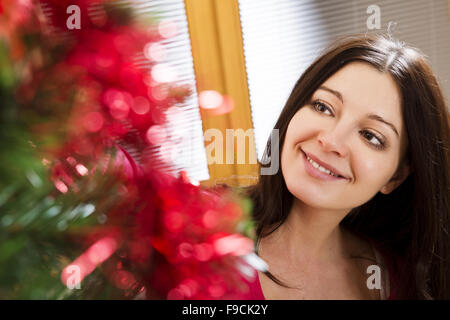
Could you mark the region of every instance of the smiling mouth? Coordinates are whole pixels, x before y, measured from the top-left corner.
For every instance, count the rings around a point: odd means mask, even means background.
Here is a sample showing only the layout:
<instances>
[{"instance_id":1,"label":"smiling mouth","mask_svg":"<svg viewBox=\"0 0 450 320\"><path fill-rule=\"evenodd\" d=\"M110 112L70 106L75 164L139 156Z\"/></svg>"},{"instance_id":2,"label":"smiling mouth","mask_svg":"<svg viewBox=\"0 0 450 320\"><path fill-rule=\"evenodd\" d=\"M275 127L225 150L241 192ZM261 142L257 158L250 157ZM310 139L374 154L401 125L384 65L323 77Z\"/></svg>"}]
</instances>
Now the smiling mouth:
<instances>
[{"instance_id":1,"label":"smiling mouth","mask_svg":"<svg viewBox=\"0 0 450 320\"><path fill-rule=\"evenodd\" d=\"M313 165L313 167L324 173L328 173L327 174L340 178L338 177L344 178L340 175L336 174L329 170L321 166L313 160L307 156L306 155L307 160Z\"/></svg>"},{"instance_id":2,"label":"smiling mouth","mask_svg":"<svg viewBox=\"0 0 450 320\"><path fill-rule=\"evenodd\" d=\"M312 159L301 149L300 149L303 155L303 158L305 162L305 168L308 174L316 178L329 181L330 180L349 180L349 179L339 174L324 167Z\"/></svg>"}]
</instances>

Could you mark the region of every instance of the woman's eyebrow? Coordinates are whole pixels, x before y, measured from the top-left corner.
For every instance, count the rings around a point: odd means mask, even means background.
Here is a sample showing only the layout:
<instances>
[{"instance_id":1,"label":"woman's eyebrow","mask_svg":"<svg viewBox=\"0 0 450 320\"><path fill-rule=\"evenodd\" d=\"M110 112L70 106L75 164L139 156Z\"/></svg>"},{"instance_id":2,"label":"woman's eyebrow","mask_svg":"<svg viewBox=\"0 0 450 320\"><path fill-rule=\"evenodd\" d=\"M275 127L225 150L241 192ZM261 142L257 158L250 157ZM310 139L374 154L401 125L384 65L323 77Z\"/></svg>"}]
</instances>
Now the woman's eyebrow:
<instances>
[{"instance_id":1,"label":"woman's eyebrow","mask_svg":"<svg viewBox=\"0 0 450 320\"><path fill-rule=\"evenodd\" d=\"M368 117L370 119L381 122L387 125L394 131L397 136L399 136L399 134L395 126L391 123L387 121L383 118L380 116L376 114L369 114ZM324 90L329 92L336 96L342 103L343 105L344 103L344 102L342 94L338 91L331 89L325 86L321 86L317 89L322 90Z\"/></svg>"},{"instance_id":2,"label":"woman's eyebrow","mask_svg":"<svg viewBox=\"0 0 450 320\"><path fill-rule=\"evenodd\" d=\"M380 116L376 114L369 114L368 117L370 119L378 121L383 123L387 125L395 132L398 137L399 135L399 134L397 130L394 125L389 122L385 120Z\"/></svg>"},{"instance_id":3,"label":"woman's eyebrow","mask_svg":"<svg viewBox=\"0 0 450 320\"><path fill-rule=\"evenodd\" d=\"M321 86L317 89L322 90L324 90L329 92L336 96L341 102L343 105L344 103L344 102L342 94L338 91L331 89L325 86Z\"/></svg>"}]
</instances>

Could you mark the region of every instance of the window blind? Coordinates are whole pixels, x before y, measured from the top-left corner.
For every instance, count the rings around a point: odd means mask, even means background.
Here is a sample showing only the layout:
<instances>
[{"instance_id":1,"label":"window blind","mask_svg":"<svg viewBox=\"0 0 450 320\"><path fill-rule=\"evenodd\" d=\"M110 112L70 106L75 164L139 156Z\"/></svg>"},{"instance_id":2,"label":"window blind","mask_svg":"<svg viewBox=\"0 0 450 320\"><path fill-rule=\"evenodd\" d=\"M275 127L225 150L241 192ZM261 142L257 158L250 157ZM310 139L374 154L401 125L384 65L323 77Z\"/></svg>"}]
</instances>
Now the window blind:
<instances>
[{"instance_id":1,"label":"window blind","mask_svg":"<svg viewBox=\"0 0 450 320\"><path fill-rule=\"evenodd\" d=\"M189 87L192 93L183 103L173 106L166 111L167 121L164 127L167 138L161 145L148 145L145 149L139 151L126 143L120 142L123 146L139 164L142 158L149 156L158 157L165 161L156 168L175 175L182 170L186 171L189 178L196 182L209 179L208 167L203 139L202 125L196 89L196 84L184 0L116 0L115 5L133 9L138 18L157 24L161 22L168 22L176 31L175 35L158 42L165 54L156 63L164 67L163 77L171 76L170 83L174 85L185 85ZM151 72L155 62L150 60L143 52L133 57L135 65ZM101 19L102 11L100 5L95 3L89 8L88 13L91 19ZM42 8L46 16L52 16L51 9L43 3ZM128 133L133 134L131 129ZM62 37L67 36L62 33Z\"/></svg>"},{"instance_id":2,"label":"window blind","mask_svg":"<svg viewBox=\"0 0 450 320\"><path fill-rule=\"evenodd\" d=\"M174 25L176 31L175 36L165 39L159 42L164 51L164 58L158 61L173 77L173 85L186 85L191 89L192 93L184 102L172 107L167 110L167 123L165 128L169 138L162 146L149 146L142 155L134 154L136 158L150 154L169 160L170 164L160 168L175 175L182 170L186 171L189 178L195 181L208 180L209 176L203 137L202 125L196 89L196 81L194 71L184 0L129 0L120 2L124 5L132 6L139 18L149 19L156 23L163 22L168 22ZM150 71L151 63L143 53L134 58L137 65Z\"/></svg>"},{"instance_id":3,"label":"window blind","mask_svg":"<svg viewBox=\"0 0 450 320\"><path fill-rule=\"evenodd\" d=\"M337 0L333 1L317 0L239 0L239 6L244 46L244 50L257 153L260 160L271 131L296 81L302 73L331 41L339 36L356 33L386 32L390 21L397 23L392 32L393 36L419 49L429 57L433 68L440 80L447 98L450 94L450 3L446 0L433 0L429 1L417 0L382 0L378 1L358 0ZM367 14L367 8L373 4L380 8L381 29L368 30L367 19L373 12Z\"/></svg>"}]
</instances>

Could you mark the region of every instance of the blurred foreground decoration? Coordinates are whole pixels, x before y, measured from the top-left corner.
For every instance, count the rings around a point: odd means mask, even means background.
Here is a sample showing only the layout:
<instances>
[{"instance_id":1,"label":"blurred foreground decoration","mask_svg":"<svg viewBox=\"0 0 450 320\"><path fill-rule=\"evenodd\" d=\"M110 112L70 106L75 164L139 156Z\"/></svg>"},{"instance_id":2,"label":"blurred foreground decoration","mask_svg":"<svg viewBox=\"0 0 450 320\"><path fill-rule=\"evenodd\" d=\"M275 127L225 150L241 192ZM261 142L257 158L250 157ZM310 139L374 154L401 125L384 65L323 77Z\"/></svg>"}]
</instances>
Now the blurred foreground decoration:
<instances>
[{"instance_id":1,"label":"blurred foreground decoration","mask_svg":"<svg viewBox=\"0 0 450 320\"><path fill-rule=\"evenodd\" d=\"M250 221L250 200L237 196L232 190L221 188L206 190L191 182L183 171L177 178L158 169L164 160L143 151L149 144L159 148L164 145L165 110L178 104L190 94L188 88L156 80L164 78L155 60L151 70L138 69L133 63L133 57L166 35L156 27L149 27L135 21L129 7L119 6L116 1L76 1L81 11L81 29L68 30L66 9L71 3L65 0L2 0L0 19L0 198L0 299L245 299L248 289L247 284L255 275L255 257L253 253L253 227ZM130 148L140 157L139 162L128 152Z\"/></svg>"}]
</instances>

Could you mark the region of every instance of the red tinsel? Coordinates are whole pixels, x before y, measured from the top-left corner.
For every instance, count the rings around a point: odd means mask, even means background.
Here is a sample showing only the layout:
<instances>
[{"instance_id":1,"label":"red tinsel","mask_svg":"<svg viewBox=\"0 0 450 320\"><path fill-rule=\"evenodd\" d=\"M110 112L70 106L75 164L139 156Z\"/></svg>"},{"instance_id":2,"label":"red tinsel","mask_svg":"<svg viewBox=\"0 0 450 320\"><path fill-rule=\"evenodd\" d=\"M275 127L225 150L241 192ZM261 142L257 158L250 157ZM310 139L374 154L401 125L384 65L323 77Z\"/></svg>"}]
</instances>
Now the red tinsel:
<instances>
[{"instance_id":1,"label":"red tinsel","mask_svg":"<svg viewBox=\"0 0 450 320\"><path fill-rule=\"evenodd\" d=\"M63 270L61 278L64 283L75 265L81 269L81 280L89 275L100 263L108 279L118 288L139 297L166 299L245 299L247 292L247 283L256 271L241 258L253 251L253 241L237 233L237 224L244 219L239 200L230 190L222 188L207 190L192 184L183 171L178 178L157 170L155 165L162 160L152 157L144 158L139 165L123 146L131 147L141 153L148 144L163 145L166 141L157 135L160 126L165 124L165 110L186 98L190 93L188 88L155 81L150 71L138 68L131 59L142 52L145 45L161 40L155 28L143 28L134 24L108 1L81 0L76 2L81 11L81 29L67 30L67 7L73 3L68 0L41 0L42 8L47 17L44 24L36 24L40 19L30 17L39 7L35 1L19 8L24 12L16 24L17 31L26 32L33 26L39 29L43 40L35 49L36 58L29 61L29 74L20 89L18 97L24 106L25 116L29 110L52 114L51 121L45 124L37 123L31 128L35 132L44 134L56 129L64 131L64 140L54 144L43 146L41 152L52 160L52 180L60 193L78 192L76 181L85 176L94 176L97 172L113 175L120 191L120 197L106 214L108 219L85 238L90 240L83 245L87 250ZM21 5L9 3L9 9L17 9ZM42 30L50 27L51 32L47 34Z\"/></svg>"}]
</instances>

